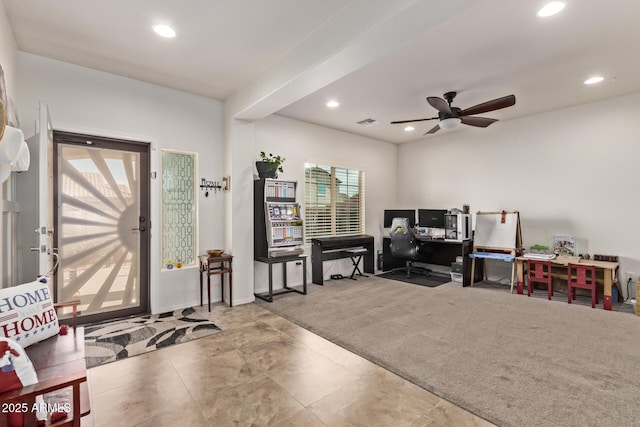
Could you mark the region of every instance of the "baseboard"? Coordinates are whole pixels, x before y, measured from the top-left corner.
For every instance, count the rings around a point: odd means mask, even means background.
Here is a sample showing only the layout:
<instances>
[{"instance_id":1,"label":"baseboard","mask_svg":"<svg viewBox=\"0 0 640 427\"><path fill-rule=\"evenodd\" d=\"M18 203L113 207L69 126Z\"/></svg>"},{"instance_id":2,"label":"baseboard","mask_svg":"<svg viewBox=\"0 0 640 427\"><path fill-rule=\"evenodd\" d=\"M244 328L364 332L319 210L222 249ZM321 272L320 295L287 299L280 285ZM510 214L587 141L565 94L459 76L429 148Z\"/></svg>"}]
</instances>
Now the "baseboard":
<instances>
[{"instance_id":1,"label":"baseboard","mask_svg":"<svg viewBox=\"0 0 640 427\"><path fill-rule=\"evenodd\" d=\"M177 310L186 308L184 304L178 304L180 305L162 307L154 310L153 309L152 314L158 314ZM196 303L189 305L193 307L197 307L200 305L197 303ZM221 301L219 300L213 300L212 298L211 304L215 303ZM204 308L207 304L207 302L205 301L203 305Z\"/></svg>"},{"instance_id":2,"label":"baseboard","mask_svg":"<svg viewBox=\"0 0 640 427\"><path fill-rule=\"evenodd\" d=\"M233 303L234 305L234 306L252 303L257 299L253 296L250 297L242 299L234 299Z\"/></svg>"},{"instance_id":3,"label":"baseboard","mask_svg":"<svg viewBox=\"0 0 640 427\"><path fill-rule=\"evenodd\" d=\"M178 305L176 306L169 306L163 307L153 311L151 314L158 314L177 310L187 308L182 305ZM233 303L234 307L240 305L248 304L255 301L255 297L252 296L247 298L241 299L234 299ZM217 303L222 301L219 299L212 299L211 304ZM198 302L190 306L196 307L200 307L199 306ZM207 303L205 300L203 307L207 308Z\"/></svg>"}]
</instances>

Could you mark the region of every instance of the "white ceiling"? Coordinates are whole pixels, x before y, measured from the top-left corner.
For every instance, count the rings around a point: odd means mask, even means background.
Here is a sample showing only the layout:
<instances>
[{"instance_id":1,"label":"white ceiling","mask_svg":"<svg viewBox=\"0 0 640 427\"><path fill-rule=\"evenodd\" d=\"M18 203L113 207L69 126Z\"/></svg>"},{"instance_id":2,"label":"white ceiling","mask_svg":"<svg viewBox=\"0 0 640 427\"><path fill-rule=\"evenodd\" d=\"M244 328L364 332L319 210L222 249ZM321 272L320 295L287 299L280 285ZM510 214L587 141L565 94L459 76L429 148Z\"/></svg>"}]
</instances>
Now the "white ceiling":
<instances>
[{"instance_id":1,"label":"white ceiling","mask_svg":"<svg viewBox=\"0 0 640 427\"><path fill-rule=\"evenodd\" d=\"M424 34L387 56L329 84L279 111L282 115L395 143L418 139L437 122L418 122L413 133L403 132L403 125L390 125L389 121L437 116L424 98L453 90L460 92L453 105L463 109L488 100L511 94L516 95L516 106L482 115L507 120L633 92L640 91L640 57L636 52L640 34L640 0L567 0L567 7L561 14L542 20L535 15L543 0L468 0L462 12L437 26L426 28ZM135 0L88 1L84 0L9 0L4 3L20 50L218 99L224 99L254 81L312 34L316 35L352 1L333 0ZM150 31L151 25L158 22L170 23L179 35L171 40L160 39ZM593 74L605 75L606 80L597 86L586 86L581 82ZM364 127L355 123L368 118L379 120L380 124ZM339 99L341 106L330 111L324 104L330 99ZM467 132L480 132L484 129L461 126Z\"/></svg>"},{"instance_id":2,"label":"white ceiling","mask_svg":"<svg viewBox=\"0 0 640 427\"><path fill-rule=\"evenodd\" d=\"M287 52L344 6L345 0L87 0L5 0L4 4L19 50L221 100L240 87L255 79ZM178 35L172 39L159 38L152 30L152 26L159 23L170 25Z\"/></svg>"}]
</instances>

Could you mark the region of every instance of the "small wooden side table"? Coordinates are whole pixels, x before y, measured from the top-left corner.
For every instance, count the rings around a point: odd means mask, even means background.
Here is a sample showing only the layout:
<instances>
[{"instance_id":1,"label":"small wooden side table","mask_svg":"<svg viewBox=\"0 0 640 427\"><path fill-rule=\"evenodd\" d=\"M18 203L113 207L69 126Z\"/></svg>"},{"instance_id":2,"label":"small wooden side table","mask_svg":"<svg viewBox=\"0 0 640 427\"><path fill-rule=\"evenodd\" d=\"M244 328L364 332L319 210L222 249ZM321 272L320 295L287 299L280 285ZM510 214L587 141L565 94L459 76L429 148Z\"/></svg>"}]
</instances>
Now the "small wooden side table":
<instances>
[{"instance_id":1,"label":"small wooden side table","mask_svg":"<svg viewBox=\"0 0 640 427\"><path fill-rule=\"evenodd\" d=\"M200 267L200 295L201 307L203 304L203 275L207 273L207 285L208 311L211 312L211 275L220 275L221 279L221 299L224 303L224 277L225 273L228 273L229 281L229 306L232 307L232 262L233 256L228 254L223 254L219 256L199 255Z\"/></svg>"}]
</instances>

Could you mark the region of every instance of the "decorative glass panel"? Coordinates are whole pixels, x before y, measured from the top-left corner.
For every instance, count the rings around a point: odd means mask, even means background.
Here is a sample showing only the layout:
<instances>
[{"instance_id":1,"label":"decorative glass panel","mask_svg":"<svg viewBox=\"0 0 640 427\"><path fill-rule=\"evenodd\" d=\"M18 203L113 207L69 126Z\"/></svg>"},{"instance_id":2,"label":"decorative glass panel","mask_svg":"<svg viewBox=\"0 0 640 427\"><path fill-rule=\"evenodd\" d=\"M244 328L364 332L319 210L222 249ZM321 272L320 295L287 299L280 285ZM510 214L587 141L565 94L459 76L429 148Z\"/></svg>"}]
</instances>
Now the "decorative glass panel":
<instances>
[{"instance_id":1,"label":"decorative glass panel","mask_svg":"<svg viewBox=\"0 0 640 427\"><path fill-rule=\"evenodd\" d=\"M162 265L166 268L172 268L191 265L195 265L197 257L197 221L196 166L197 154L191 153L162 150Z\"/></svg>"}]
</instances>

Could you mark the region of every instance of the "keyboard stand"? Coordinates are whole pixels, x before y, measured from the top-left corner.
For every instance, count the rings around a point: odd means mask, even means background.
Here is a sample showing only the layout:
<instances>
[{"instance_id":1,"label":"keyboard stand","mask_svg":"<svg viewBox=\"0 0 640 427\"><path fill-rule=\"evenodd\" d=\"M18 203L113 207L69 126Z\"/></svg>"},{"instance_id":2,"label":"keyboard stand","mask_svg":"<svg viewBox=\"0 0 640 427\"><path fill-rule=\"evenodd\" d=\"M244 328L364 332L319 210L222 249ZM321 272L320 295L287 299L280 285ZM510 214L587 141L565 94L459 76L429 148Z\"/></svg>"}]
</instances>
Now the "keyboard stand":
<instances>
[{"instance_id":1,"label":"keyboard stand","mask_svg":"<svg viewBox=\"0 0 640 427\"><path fill-rule=\"evenodd\" d=\"M365 277L369 277L363 274L359 268L359 263L363 256L368 253L368 250L364 248L354 248L345 250L352 262L354 268L349 278L353 280L358 280L354 277L356 274L356 271L359 276Z\"/></svg>"}]
</instances>

